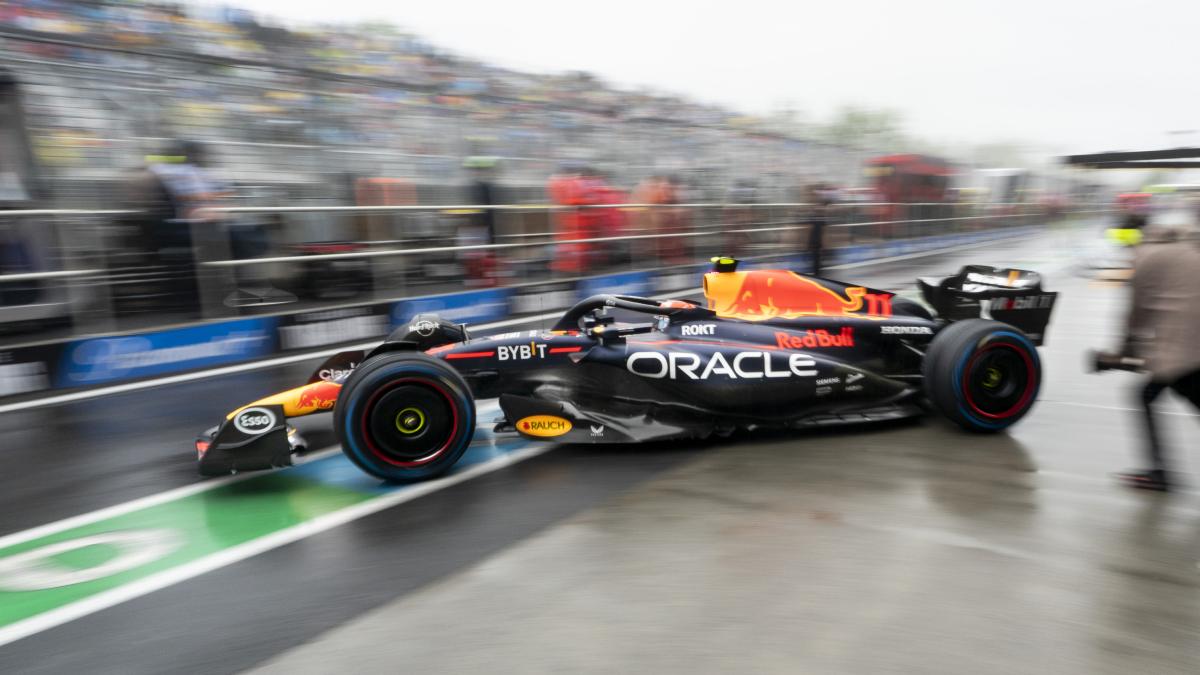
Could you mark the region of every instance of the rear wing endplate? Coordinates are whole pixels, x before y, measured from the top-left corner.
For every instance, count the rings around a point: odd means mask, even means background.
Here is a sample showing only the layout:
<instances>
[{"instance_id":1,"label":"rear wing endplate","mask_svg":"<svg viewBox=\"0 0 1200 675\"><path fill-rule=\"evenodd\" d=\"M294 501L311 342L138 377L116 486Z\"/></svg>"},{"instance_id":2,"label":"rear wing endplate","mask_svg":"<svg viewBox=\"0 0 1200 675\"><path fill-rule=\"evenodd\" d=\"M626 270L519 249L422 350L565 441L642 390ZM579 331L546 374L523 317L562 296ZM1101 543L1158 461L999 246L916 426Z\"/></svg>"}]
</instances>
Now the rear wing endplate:
<instances>
[{"instance_id":1,"label":"rear wing endplate","mask_svg":"<svg viewBox=\"0 0 1200 675\"><path fill-rule=\"evenodd\" d=\"M973 318L985 318L1007 323L1023 331L1037 345L1044 344L1046 331L1058 293L1042 290L1042 277L1034 271L976 265L970 265L962 268L957 274L942 278L919 278L918 282L923 298L937 313L938 317L950 322Z\"/></svg>"}]
</instances>

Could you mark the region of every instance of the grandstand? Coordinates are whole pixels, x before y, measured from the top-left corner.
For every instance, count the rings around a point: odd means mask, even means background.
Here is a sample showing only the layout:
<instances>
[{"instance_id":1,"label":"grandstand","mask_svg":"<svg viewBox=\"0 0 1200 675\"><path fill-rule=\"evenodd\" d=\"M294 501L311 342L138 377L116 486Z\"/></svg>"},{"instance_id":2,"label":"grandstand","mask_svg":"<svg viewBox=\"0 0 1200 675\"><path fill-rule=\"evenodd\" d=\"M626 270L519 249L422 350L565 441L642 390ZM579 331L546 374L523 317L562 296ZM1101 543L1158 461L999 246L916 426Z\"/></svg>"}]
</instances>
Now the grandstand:
<instances>
[{"instance_id":1,"label":"grandstand","mask_svg":"<svg viewBox=\"0 0 1200 675\"><path fill-rule=\"evenodd\" d=\"M584 73L548 75L521 73L450 55L409 34L385 28L333 27L298 31L264 25L245 11L155 3L19 0L0 7L0 63L17 74L26 89L32 137L55 203L81 205L110 194L111 184L169 138L204 140L219 174L233 185L275 186L288 198L345 201L346 178L365 175L405 178L417 185L422 203L456 201L463 156L486 154L504 158L502 178L515 201L541 200L545 178L564 162L592 164L627 186L655 172L685 173L699 196L715 196L739 178L755 178L766 197L780 196L813 174L842 183L854 181L864 153L787 136L762 120L678 98L612 88Z\"/></svg>"}]
</instances>

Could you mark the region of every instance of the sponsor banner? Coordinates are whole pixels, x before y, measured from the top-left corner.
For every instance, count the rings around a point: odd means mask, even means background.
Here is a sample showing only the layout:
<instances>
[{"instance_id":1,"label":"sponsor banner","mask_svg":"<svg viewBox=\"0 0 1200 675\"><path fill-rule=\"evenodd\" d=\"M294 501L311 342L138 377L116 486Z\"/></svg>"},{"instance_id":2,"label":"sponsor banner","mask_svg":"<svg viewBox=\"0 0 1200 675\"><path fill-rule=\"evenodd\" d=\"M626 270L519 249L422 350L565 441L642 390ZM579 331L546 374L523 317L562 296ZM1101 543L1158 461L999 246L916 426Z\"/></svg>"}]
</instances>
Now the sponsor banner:
<instances>
[{"instance_id":1,"label":"sponsor banner","mask_svg":"<svg viewBox=\"0 0 1200 675\"><path fill-rule=\"evenodd\" d=\"M811 270L812 266L812 257L809 252L805 252L792 255L787 258L788 264L790 269L807 270Z\"/></svg>"},{"instance_id":2,"label":"sponsor banner","mask_svg":"<svg viewBox=\"0 0 1200 675\"><path fill-rule=\"evenodd\" d=\"M654 293L653 281L651 273L647 271L639 271L600 276L579 280L577 287L577 298L581 299L600 294L643 296L647 296Z\"/></svg>"},{"instance_id":3,"label":"sponsor banner","mask_svg":"<svg viewBox=\"0 0 1200 675\"><path fill-rule=\"evenodd\" d=\"M381 339L387 335L391 328L387 305L370 305L358 307L344 308L280 316L278 328L279 348L284 351L311 348L342 343Z\"/></svg>"},{"instance_id":4,"label":"sponsor banner","mask_svg":"<svg viewBox=\"0 0 1200 675\"><path fill-rule=\"evenodd\" d=\"M0 397L25 394L48 389L52 386L53 374L52 369L57 362L61 345L52 344L43 346L6 350L0 350Z\"/></svg>"},{"instance_id":5,"label":"sponsor banner","mask_svg":"<svg viewBox=\"0 0 1200 675\"><path fill-rule=\"evenodd\" d=\"M514 315L533 314L563 310L573 305L576 300L575 281L562 281L514 288L509 301L510 308L509 313Z\"/></svg>"},{"instance_id":6,"label":"sponsor banner","mask_svg":"<svg viewBox=\"0 0 1200 675\"><path fill-rule=\"evenodd\" d=\"M268 356L276 350L275 330L276 318L255 318L133 335L95 338L69 342L60 360L57 386L65 387L100 384L232 363Z\"/></svg>"},{"instance_id":7,"label":"sponsor banner","mask_svg":"<svg viewBox=\"0 0 1200 675\"><path fill-rule=\"evenodd\" d=\"M856 263L880 256L880 250L882 247L874 245L857 245L842 247L833 251L835 262L841 264Z\"/></svg>"},{"instance_id":8,"label":"sponsor banner","mask_svg":"<svg viewBox=\"0 0 1200 675\"><path fill-rule=\"evenodd\" d=\"M509 303L513 290L508 287L403 300L394 304L391 309L391 322L393 327L406 326L413 316L423 313L435 313L447 320L457 323L484 323L504 318L509 313Z\"/></svg>"}]
</instances>

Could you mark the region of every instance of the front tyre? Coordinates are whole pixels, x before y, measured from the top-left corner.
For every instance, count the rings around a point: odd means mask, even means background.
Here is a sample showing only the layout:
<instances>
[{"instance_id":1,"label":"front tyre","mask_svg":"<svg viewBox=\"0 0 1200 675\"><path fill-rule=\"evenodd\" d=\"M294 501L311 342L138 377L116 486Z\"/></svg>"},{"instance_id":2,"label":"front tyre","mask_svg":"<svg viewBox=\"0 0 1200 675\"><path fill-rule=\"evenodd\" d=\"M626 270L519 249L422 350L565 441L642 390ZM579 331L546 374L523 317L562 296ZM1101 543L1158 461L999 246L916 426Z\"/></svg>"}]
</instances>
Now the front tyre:
<instances>
[{"instance_id":1,"label":"front tyre","mask_svg":"<svg viewBox=\"0 0 1200 675\"><path fill-rule=\"evenodd\" d=\"M926 392L934 407L948 418L968 430L980 432L995 432L1007 428L1023 417L1033 405L1040 387L1041 375L1040 359L1033 343L1022 331L1007 324L983 319L971 319L950 325L936 336L927 352L923 368Z\"/></svg>"},{"instance_id":2,"label":"front tyre","mask_svg":"<svg viewBox=\"0 0 1200 675\"><path fill-rule=\"evenodd\" d=\"M444 473L456 463L470 445L475 427L475 407L469 388L461 376L446 363L418 352L392 352L370 359L355 369L343 385L334 412L335 429L347 457L366 473L387 481L404 482L427 479Z\"/></svg>"}]
</instances>

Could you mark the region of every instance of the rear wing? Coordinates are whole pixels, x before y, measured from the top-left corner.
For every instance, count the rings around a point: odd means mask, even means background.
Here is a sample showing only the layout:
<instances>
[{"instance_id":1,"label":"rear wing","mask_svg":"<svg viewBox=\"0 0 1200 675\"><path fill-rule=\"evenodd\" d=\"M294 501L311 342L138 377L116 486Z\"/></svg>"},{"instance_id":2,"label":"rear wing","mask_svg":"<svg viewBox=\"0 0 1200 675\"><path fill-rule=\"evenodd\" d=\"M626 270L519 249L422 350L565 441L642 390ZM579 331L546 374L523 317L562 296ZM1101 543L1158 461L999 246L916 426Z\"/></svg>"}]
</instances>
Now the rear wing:
<instances>
[{"instance_id":1,"label":"rear wing","mask_svg":"<svg viewBox=\"0 0 1200 675\"><path fill-rule=\"evenodd\" d=\"M1025 332L1036 345L1044 344L1046 330L1058 293L1043 291L1041 275L1032 271L976 265L970 265L962 268L957 274L942 278L919 278L918 283L923 297L940 318L950 321L978 318L991 319L1009 324Z\"/></svg>"}]
</instances>

